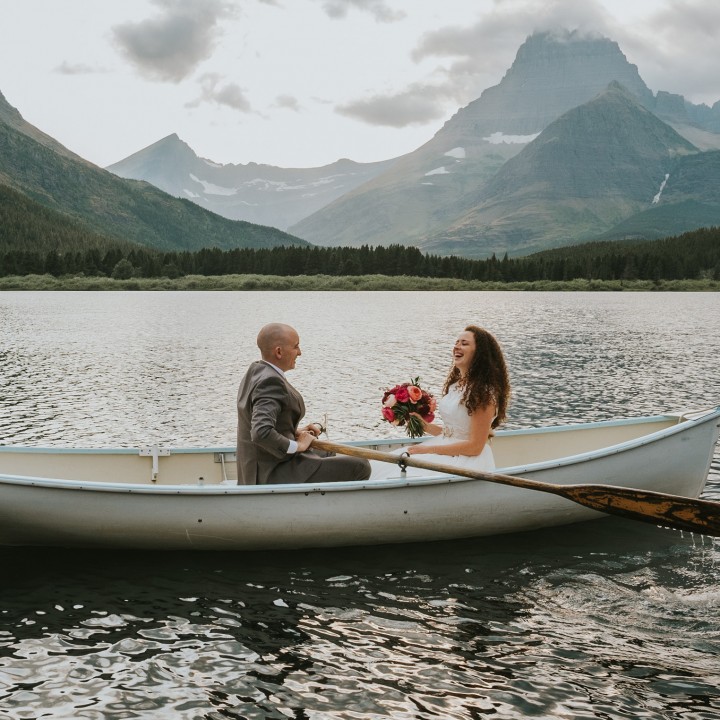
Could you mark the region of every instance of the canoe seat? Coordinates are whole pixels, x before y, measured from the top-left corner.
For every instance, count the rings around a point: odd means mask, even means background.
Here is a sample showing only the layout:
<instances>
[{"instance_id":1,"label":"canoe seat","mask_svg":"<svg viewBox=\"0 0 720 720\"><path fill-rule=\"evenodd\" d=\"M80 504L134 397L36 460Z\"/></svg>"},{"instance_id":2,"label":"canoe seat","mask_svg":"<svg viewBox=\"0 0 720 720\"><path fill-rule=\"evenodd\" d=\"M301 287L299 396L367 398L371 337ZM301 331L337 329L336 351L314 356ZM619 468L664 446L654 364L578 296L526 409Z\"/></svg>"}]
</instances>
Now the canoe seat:
<instances>
[{"instance_id":1,"label":"canoe seat","mask_svg":"<svg viewBox=\"0 0 720 720\"><path fill-rule=\"evenodd\" d=\"M237 484L237 477L236 452L215 452L214 457L216 463L220 463L222 471L222 475L221 484Z\"/></svg>"}]
</instances>

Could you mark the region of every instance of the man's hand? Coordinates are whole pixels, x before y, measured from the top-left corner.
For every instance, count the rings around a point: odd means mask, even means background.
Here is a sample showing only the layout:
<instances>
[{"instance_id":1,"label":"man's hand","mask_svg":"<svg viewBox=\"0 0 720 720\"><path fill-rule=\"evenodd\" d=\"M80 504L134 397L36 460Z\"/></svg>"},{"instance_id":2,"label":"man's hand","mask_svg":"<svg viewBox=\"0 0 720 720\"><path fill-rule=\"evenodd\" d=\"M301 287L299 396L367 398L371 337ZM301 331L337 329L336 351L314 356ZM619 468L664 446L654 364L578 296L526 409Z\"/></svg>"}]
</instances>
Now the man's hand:
<instances>
[{"instance_id":1,"label":"man's hand","mask_svg":"<svg viewBox=\"0 0 720 720\"><path fill-rule=\"evenodd\" d=\"M315 435L307 429L301 429L296 432L296 440L298 444L298 452L303 452L307 450L311 445L313 440L315 439Z\"/></svg>"},{"instance_id":2,"label":"man's hand","mask_svg":"<svg viewBox=\"0 0 720 720\"><path fill-rule=\"evenodd\" d=\"M305 431L311 433L315 437L319 437L324 430L323 426L317 422L313 422L298 430L301 431Z\"/></svg>"}]
</instances>

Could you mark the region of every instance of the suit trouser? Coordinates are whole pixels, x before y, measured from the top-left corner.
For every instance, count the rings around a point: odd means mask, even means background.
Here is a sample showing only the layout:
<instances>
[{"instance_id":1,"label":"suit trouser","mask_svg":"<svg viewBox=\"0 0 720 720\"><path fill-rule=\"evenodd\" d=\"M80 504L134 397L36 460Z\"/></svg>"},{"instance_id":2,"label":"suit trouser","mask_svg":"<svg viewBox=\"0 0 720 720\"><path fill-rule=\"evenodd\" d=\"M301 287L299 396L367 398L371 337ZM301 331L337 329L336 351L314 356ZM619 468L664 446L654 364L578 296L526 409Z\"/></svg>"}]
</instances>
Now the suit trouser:
<instances>
[{"instance_id":1,"label":"suit trouser","mask_svg":"<svg viewBox=\"0 0 720 720\"><path fill-rule=\"evenodd\" d=\"M358 481L370 478L371 468L369 462L366 460L343 455L336 455L321 458L323 459L318 468L306 482L327 482Z\"/></svg>"},{"instance_id":2,"label":"suit trouser","mask_svg":"<svg viewBox=\"0 0 720 720\"><path fill-rule=\"evenodd\" d=\"M303 482L321 483L328 482L358 481L368 479L371 472L370 464L367 460L343 455L330 455L326 453L311 450L304 453L305 457L291 460L276 467L269 477L268 484L277 484ZM312 464L317 466L308 476L306 472L298 472L293 467L295 461L304 462L310 461L312 455Z\"/></svg>"}]
</instances>

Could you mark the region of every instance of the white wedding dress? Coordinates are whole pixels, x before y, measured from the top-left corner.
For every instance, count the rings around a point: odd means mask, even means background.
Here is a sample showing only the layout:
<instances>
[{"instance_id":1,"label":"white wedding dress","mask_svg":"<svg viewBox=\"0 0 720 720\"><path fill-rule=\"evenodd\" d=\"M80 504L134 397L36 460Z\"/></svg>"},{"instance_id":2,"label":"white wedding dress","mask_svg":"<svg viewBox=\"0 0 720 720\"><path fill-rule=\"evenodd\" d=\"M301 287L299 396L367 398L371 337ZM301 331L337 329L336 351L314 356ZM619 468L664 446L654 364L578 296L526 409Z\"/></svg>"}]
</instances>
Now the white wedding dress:
<instances>
[{"instance_id":1,"label":"white wedding dress","mask_svg":"<svg viewBox=\"0 0 720 720\"><path fill-rule=\"evenodd\" d=\"M470 438L470 416L462 400L462 393L455 384L449 388L448 393L439 400L437 408L443 422L443 433L423 440L423 445L440 445L452 443ZM430 453L412 456L419 460L443 464L480 472L491 472L496 468L491 447L488 441L480 454L471 456L461 455L454 456ZM402 477L399 466L381 461L371 460L371 480L398 478ZM437 473L408 466L405 477L413 477L433 475ZM399 455L405 450L401 449L392 452Z\"/></svg>"}]
</instances>

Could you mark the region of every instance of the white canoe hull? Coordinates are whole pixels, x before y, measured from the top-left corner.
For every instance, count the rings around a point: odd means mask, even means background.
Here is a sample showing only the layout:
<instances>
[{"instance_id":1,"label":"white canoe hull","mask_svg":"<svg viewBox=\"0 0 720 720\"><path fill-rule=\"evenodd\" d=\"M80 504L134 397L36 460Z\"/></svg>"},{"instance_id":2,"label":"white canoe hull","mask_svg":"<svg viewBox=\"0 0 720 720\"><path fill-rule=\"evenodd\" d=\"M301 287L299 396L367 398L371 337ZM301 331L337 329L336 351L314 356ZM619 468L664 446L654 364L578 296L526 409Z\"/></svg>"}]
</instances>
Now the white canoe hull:
<instances>
[{"instance_id":1,"label":"white canoe hull","mask_svg":"<svg viewBox=\"0 0 720 720\"><path fill-rule=\"evenodd\" d=\"M247 550L419 542L508 533L599 518L602 514L551 494L451 476L327 484L240 486L232 483L228 449L174 450L153 455L131 450L61 450L0 447L0 544L22 546L102 547L158 549ZM691 419L672 416L534 430L506 431L495 438L496 455L506 460L514 455L538 461L513 465L507 462L497 471L559 484L597 483L697 497L703 491L720 429L720 408ZM618 441L602 447L593 447L607 436ZM581 451L559 456L559 446ZM18 474L18 465L33 470L27 474ZM146 480L135 476L140 467ZM40 475L37 468L49 468Z\"/></svg>"}]
</instances>

